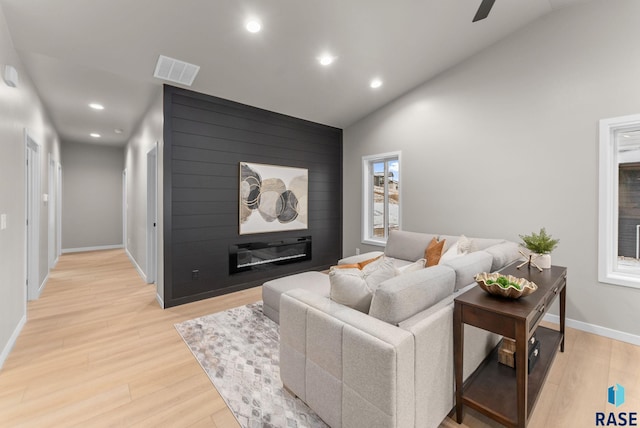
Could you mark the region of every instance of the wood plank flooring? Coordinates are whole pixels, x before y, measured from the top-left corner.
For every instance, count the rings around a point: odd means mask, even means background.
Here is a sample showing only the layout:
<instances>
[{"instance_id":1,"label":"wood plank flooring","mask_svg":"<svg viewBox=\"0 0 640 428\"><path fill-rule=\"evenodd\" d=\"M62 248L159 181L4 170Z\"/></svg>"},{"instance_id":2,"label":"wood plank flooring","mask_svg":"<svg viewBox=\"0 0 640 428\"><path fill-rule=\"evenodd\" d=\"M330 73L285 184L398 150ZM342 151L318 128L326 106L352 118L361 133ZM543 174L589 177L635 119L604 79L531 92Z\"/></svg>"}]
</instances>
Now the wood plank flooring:
<instances>
[{"instance_id":1,"label":"wood plank flooring","mask_svg":"<svg viewBox=\"0 0 640 428\"><path fill-rule=\"evenodd\" d=\"M234 417L174 328L175 323L256 301L262 297L260 287L164 310L160 309L155 299L155 286L144 283L122 250L106 251L63 255L39 300L28 303L28 320L12 352L0 372L0 427L160 427L238 427ZM558 355L528 427L595 427L595 411L614 411L606 402L606 388L618 382L626 387L625 412L640 411L640 347L569 329L566 338L566 353ZM500 426L475 412L467 410L464 424L459 425L449 418L443 421L441 428L462 427L479 428Z\"/></svg>"},{"instance_id":2,"label":"wood plank flooring","mask_svg":"<svg viewBox=\"0 0 640 428\"><path fill-rule=\"evenodd\" d=\"M260 287L162 311L155 298L155 286L144 283L122 250L62 255L40 299L28 304L28 320L13 350L0 373L0 427L100 427L104 426L237 427L237 423L206 375L173 327L175 323L260 300Z\"/></svg>"}]
</instances>

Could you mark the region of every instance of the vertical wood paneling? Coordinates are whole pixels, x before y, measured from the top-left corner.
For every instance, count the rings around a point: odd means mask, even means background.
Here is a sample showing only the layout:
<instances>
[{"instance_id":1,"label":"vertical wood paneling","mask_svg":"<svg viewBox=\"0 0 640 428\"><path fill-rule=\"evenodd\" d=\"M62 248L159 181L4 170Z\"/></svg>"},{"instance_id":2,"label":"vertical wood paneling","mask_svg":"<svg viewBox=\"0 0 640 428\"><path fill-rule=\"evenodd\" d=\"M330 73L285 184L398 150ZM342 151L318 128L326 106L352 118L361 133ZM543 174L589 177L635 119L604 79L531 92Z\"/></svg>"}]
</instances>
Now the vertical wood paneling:
<instances>
[{"instance_id":1,"label":"vertical wood paneling","mask_svg":"<svg viewBox=\"0 0 640 428\"><path fill-rule=\"evenodd\" d=\"M268 279L306 270L321 269L336 263L342 251L342 130L171 86L165 86L164 123L165 267L165 303L167 307L231 292L261 284ZM247 162L306 168L309 172L309 230L239 236L238 231L239 162ZM262 240L273 240L311 235L313 243L313 260L275 267L261 271L229 274L228 251L230 245ZM199 270L198 279L192 279L193 270Z\"/></svg>"}]
</instances>

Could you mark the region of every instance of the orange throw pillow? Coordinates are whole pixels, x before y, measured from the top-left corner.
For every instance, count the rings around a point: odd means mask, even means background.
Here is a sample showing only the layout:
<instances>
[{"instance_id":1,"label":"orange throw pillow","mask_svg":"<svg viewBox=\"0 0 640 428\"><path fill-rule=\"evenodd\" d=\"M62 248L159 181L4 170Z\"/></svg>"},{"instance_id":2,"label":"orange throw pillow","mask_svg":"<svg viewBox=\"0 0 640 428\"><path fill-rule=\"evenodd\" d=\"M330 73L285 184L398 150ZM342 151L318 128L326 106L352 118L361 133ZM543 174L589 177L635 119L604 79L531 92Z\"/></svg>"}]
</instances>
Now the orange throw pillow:
<instances>
[{"instance_id":1,"label":"orange throw pillow","mask_svg":"<svg viewBox=\"0 0 640 428\"><path fill-rule=\"evenodd\" d=\"M434 236L425 251L426 266L428 267L437 265L438 264L442 254L444 245L446 241L444 238L442 241L437 241Z\"/></svg>"},{"instance_id":2,"label":"orange throw pillow","mask_svg":"<svg viewBox=\"0 0 640 428\"><path fill-rule=\"evenodd\" d=\"M381 258L384 255L379 255L379 256L357 263L345 264L333 266L330 268L335 269L343 269L356 268L361 270L367 265Z\"/></svg>"},{"instance_id":3,"label":"orange throw pillow","mask_svg":"<svg viewBox=\"0 0 640 428\"><path fill-rule=\"evenodd\" d=\"M359 264L355 263L351 263L353 264L345 264L332 266L331 269L349 269L351 268L360 269Z\"/></svg>"},{"instance_id":4,"label":"orange throw pillow","mask_svg":"<svg viewBox=\"0 0 640 428\"><path fill-rule=\"evenodd\" d=\"M380 255L371 259L366 260L358 263L359 269L361 269L361 270L367 265L381 258L384 255Z\"/></svg>"}]
</instances>

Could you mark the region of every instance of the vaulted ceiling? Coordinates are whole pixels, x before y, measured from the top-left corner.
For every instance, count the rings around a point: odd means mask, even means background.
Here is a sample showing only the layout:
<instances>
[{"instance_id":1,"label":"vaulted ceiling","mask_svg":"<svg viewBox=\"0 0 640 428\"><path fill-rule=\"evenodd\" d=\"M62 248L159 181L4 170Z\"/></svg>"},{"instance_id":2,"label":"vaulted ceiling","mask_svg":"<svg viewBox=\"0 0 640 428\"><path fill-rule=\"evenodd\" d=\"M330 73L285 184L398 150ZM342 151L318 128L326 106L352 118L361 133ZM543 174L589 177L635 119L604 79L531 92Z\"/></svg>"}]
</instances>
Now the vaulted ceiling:
<instances>
[{"instance_id":1,"label":"vaulted ceiling","mask_svg":"<svg viewBox=\"0 0 640 428\"><path fill-rule=\"evenodd\" d=\"M183 0L0 0L15 47L38 91L63 141L90 142L118 145L125 144L163 81L152 77L158 56L164 55L201 66L191 89L197 91L320 123L344 128L399 96L553 10L583 0L497 0L487 19L471 23L481 0L323 0L311 1L289 0ZM250 33L244 27L249 18L259 19L263 27L259 33ZM336 59L331 65L321 66L317 60L325 52ZM92 101L104 105L104 110L96 111L87 107ZM377 89L370 88L370 80L378 77L383 84ZM102 136L94 140L88 135L94 132Z\"/></svg>"}]
</instances>

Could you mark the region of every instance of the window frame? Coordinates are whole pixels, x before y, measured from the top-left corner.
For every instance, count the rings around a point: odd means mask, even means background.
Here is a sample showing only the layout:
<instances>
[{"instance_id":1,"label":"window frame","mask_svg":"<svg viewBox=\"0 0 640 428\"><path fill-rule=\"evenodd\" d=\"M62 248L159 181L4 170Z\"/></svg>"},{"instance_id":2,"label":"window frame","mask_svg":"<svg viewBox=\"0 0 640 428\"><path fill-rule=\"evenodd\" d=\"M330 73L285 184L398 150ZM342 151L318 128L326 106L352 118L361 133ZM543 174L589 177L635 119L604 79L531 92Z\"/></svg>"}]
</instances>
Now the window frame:
<instances>
[{"instance_id":1,"label":"window frame","mask_svg":"<svg viewBox=\"0 0 640 428\"><path fill-rule=\"evenodd\" d=\"M401 178L402 173L401 151L390 152L372 155L367 155L362 157L362 177L363 193L362 208L361 212L362 216L361 222L362 226L361 235L361 242L365 244L385 247L388 235L388 213L384 220L385 236L381 238L373 236L374 211L373 206L373 164L381 162L385 162L385 177L387 172L386 165L388 161L395 160L398 162L398 183L400 184L398 194L399 201L398 208L398 228L401 229L402 217L402 205L403 201L402 192L403 187ZM384 201L386 207L388 204L388 180L384 180L385 192Z\"/></svg>"},{"instance_id":2,"label":"window frame","mask_svg":"<svg viewBox=\"0 0 640 428\"><path fill-rule=\"evenodd\" d=\"M605 283L635 288L640 288L640 269L623 269L618 264L618 231L619 189L619 171L617 133L625 130L640 129L640 115L631 115L599 120L599 231L598 254L598 281Z\"/></svg>"}]
</instances>

